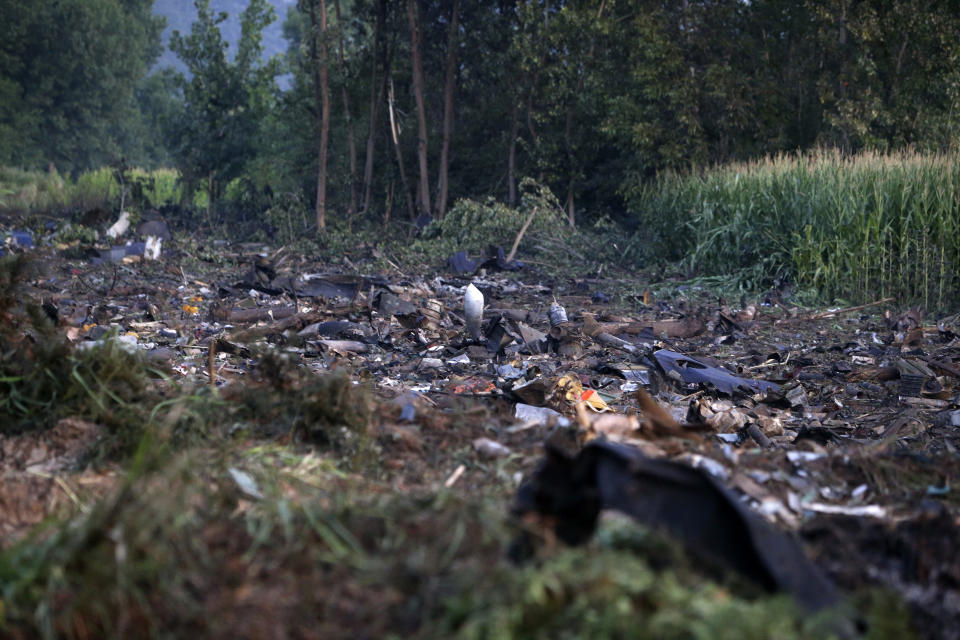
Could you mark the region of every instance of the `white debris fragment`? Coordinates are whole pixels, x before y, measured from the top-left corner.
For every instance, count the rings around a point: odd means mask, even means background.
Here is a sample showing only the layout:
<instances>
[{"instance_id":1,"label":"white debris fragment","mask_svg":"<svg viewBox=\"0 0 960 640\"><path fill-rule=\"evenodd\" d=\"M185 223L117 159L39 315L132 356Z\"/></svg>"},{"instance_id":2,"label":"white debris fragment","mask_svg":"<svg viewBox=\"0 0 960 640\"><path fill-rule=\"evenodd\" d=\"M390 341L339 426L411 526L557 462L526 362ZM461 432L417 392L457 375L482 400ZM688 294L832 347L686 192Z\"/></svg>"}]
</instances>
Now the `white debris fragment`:
<instances>
[{"instance_id":1,"label":"white debris fragment","mask_svg":"<svg viewBox=\"0 0 960 640\"><path fill-rule=\"evenodd\" d=\"M148 260L155 260L159 258L161 253L162 238L155 236L147 236L145 244L144 258Z\"/></svg>"},{"instance_id":2,"label":"white debris fragment","mask_svg":"<svg viewBox=\"0 0 960 640\"><path fill-rule=\"evenodd\" d=\"M827 456L827 454L807 451L788 451L786 455L789 461L795 464L799 462L808 462L823 458Z\"/></svg>"},{"instance_id":3,"label":"white debris fragment","mask_svg":"<svg viewBox=\"0 0 960 640\"><path fill-rule=\"evenodd\" d=\"M125 234L129 228L130 224L130 214L126 211L122 211L117 221L107 229L106 234L109 238L118 238Z\"/></svg>"},{"instance_id":4,"label":"white debris fragment","mask_svg":"<svg viewBox=\"0 0 960 640\"><path fill-rule=\"evenodd\" d=\"M466 470L465 464L460 464L454 471L446 480L443 485L447 488L451 488L464 473Z\"/></svg>"},{"instance_id":5,"label":"white debris fragment","mask_svg":"<svg viewBox=\"0 0 960 640\"><path fill-rule=\"evenodd\" d=\"M484 300L483 294L471 283L466 288L464 294L464 311L467 329L470 334L475 340L479 340L481 335L481 328Z\"/></svg>"},{"instance_id":6,"label":"white debris fragment","mask_svg":"<svg viewBox=\"0 0 960 640\"><path fill-rule=\"evenodd\" d=\"M473 446L481 456L488 458L504 457L509 456L512 452L510 448L497 442L487 438L479 438L473 441Z\"/></svg>"},{"instance_id":7,"label":"white debris fragment","mask_svg":"<svg viewBox=\"0 0 960 640\"><path fill-rule=\"evenodd\" d=\"M844 515L858 517L864 517L885 518L887 515L887 509L878 505L867 505L853 506L835 505L813 502L801 503L802 509L819 513Z\"/></svg>"},{"instance_id":8,"label":"white debris fragment","mask_svg":"<svg viewBox=\"0 0 960 640\"><path fill-rule=\"evenodd\" d=\"M253 477L248 473L242 470L232 467L227 470L241 491L251 497L257 499L263 499L264 496Z\"/></svg>"},{"instance_id":9,"label":"white debris fragment","mask_svg":"<svg viewBox=\"0 0 960 640\"><path fill-rule=\"evenodd\" d=\"M419 370L430 369L438 369L443 367L443 361L437 358L423 358L420 362L418 368Z\"/></svg>"},{"instance_id":10,"label":"white debris fragment","mask_svg":"<svg viewBox=\"0 0 960 640\"><path fill-rule=\"evenodd\" d=\"M549 424L551 419L555 420L557 426L566 427L572 423L569 419L558 412L548 407L538 407L523 403L517 403L515 407L515 418L524 422L532 422L542 424Z\"/></svg>"},{"instance_id":11,"label":"white debris fragment","mask_svg":"<svg viewBox=\"0 0 960 640\"><path fill-rule=\"evenodd\" d=\"M86 341L78 343L77 348L82 350L105 346L109 342L115 344L125 351L132 353L136 351L138 347L138 338L134 335L125 334L112 337L106 337L91 341Z\"/></svg>"}]
</instances>

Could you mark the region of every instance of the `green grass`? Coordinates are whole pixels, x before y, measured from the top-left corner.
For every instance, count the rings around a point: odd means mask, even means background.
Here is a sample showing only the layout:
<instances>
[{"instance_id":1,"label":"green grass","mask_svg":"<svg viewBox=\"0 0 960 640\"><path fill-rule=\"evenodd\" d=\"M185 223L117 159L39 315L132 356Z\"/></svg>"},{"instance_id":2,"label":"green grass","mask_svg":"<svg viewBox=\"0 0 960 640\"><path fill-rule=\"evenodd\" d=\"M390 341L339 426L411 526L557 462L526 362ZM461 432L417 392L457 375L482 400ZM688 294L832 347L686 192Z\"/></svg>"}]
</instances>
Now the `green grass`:
<instances>
[{"instance_id":1,"label":"green grass","mask_svg":"<svg viewBox=\"0 0 960 640\"><path fill-rule=\"evenodd\" d=\"M313 637L535 638L830 638L827 618L802 616L784 597L757 597L704 578L671 541L618 521L587 547L555 550L524 568L509 564L504 554L515 531L501 501L478 495L463 497L447 492L389 493L317 462L317 457L280 448L232 449L156 455L156 442L146 439L120 488L84 513L0 553L0 595L6 611L0 619L0 632L43 637L123 637L134 630L143 637L235 637L239 635L294 635L294 629L309 629ZM905 630L903 616L891 624L899 634ZM245 484L236 482L236 472L245 474Z\"/></svg>"},{"instance_id":2,"label":"green grass","mask_svg":"<svg viewBox=\"0 0 960 640\"><path fill-rule=\"evenodd\" d=\"M804 289L815 291L821 303L842 299L860 303L892 295L902 304L921 304L929 309L955 309L960 291L960 276L955 268L960 261L960 162L953 156L914 153L842 155L833 151L807 155L784 155L749 163L727 165L686 176L665 176L655 184L637 187L628 195L643 240L635 243L628 258L682 261L687 269L704 276L725 276L735 280L743 290L758 291L786 278Z\"/></svg>"},{"instance_id":3,"label":"green grass","mask_svg":"<svg viewBox=\"0 0 960 640\"><path fill-rule=\"evenodd\" d=\"M110 208L121 206L121 186L114 169L107 167L85 172L72 179L68 176L64 177L55 172L27 171L9 167L0 167L0 211L39 212L54 212L62 210L87 210L98 207ZM144 207L159 207L180 202L181 188L178 171L171 169L161 169L150 171L132 167L125 172L125 188L124 207L141 213Z\"/></svg>"}]
</instances>

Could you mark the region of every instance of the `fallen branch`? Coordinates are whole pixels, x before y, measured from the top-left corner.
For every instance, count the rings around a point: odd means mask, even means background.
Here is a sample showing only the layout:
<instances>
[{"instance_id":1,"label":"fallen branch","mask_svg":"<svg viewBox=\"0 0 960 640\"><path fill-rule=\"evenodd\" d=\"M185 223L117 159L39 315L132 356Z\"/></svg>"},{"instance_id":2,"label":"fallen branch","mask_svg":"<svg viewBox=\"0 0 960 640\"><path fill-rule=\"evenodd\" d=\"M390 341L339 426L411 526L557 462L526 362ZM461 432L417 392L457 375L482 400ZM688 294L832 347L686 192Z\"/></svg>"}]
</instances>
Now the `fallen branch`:
<instances>
[{"instance_id":1,"label":"fallen branch","mask_svg":"<svg viewBox=\"0 0 960 640\"><path fill-rule=\"evenodd\" d=\"M894 301L895 297L888 297L886 298L865 304L832 311L824 312L810 316L810 319L820 319L832 317L836 315L860 310L886 303Z\"/></svg>"},{"instance_id":2,"label":"fallen branch","mask_svg":"<svg viewBox=\"0 0 960 640\"><path fill-rule=\"evenodd\" d=\"M506 258L506 262L509 263L513 261L520 242L522 238L528 229L532 221L538 210L538 207L534 207L519 231L514 241L510 251Z\"/></svg>"},{"instance_id":3,"label":"fallen branch","mask_svg":"<svg viewBox=\"0 0 960 640\"><path fill-rule=\"evenodd\" d=\"M271 321L280 320L297 314L297 306L279 306L277 307L261 307L249 309L240 309L231 311L229 317L229 322L234 323L243 323L263 321Z\"/></svg>"}]
</instances>

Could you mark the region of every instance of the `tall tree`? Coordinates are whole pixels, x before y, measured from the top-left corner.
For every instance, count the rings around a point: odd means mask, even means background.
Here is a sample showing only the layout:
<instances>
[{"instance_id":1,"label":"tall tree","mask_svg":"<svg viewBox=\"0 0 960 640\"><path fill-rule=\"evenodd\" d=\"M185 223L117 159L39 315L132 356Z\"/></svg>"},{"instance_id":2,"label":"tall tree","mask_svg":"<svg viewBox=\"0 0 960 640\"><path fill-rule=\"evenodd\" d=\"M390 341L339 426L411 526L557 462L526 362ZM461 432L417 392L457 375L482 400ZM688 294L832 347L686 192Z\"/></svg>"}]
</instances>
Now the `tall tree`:
<instances>
[{"instance_id":1,"label":"tall tree","mask_svg":"<svg viewBox=\"0 0 960 640\"><path fill-rule=\"evenodd\" d=\"M424 97L424 80L422 54L422 24L417 0L408 0L407 7L411 41L411 58L413 91L416 104L418 126L417 153L419 172L417 195L418 204L422 212L428 215L432 214L430 197L428 167L428 137L426 119L426 111Z\"/></svg>"},{"instance_id":2,"label":"tall tree","mask_svg":"<svg viewBox=\"0 0 960 640\"><path fill-rule=\"evenodd\" d=\"M341 81L341 90L344 112L347 128L348 148L350 172L350 201L347 213L351 216L356 213L357 207L357 149L355 137L355 129L350 106L347 68L345 60L343 19L339 0L334 0L335 12L337 23L338 47L338 58L339 70L343 77Z\"/></svg>"},{"instance_id":3,"label":"tall tree","mask_svg":"<svg viewBox=\"0 0 960 640\"><path fill-rule=\"evenodd\" d=\"M264 0L251 0L241 16L241 38L233 61L228 54L228 46L218 27L228 16L223 11L215 15L209 8L209 0L194 0L198 17L186 37L175 31L171 37L169 46L184 62L191 74L190 80L180 77L184 100L184 113L171 132L174 142L173 154L187 184L205 183L210 204L215 202L228 182L241 175L248 162L257 154L260 126L269 108L276 68L273 62L261 63L263 29L274 19L272 7Z\"/></svg>"},{"instance_id":4,"label":"tall tree","mask_svg":"<svg viewBox=\"0 0 960 640\"><path fill-rule=\"evenodd\" d=\"M139 110L134 93L138 83L160 52L160 37L164 20L151 14L151 0L0 0L0 163L45 168L50 161L62 169L82 169L103 165L124 155L131 159L141 154L135 134Z\"/></svg>"},{"instance_id":5,"label":"tall tree","mask_svg":"<svg viewBox=\"0 0 960 640\"><path fill-rule=\"evenodd\" d=\"M377 0L375 10L376 14L372 38L370 61L370 71L368 133L365 152L363 183L363 192L361 212L365 213L370 209L373 181L374 159L378 125L379 108L385 96L387 75L386 62L385 24L387 11L387 0ZM378 76L378 66L383 67L383 73Z\"/></svg>"},{"instance_id":6,"label":"tall tree","mask_svg":"<svg viewBox=\"0 0 960 640\"><path fill-rule=\"evenodd\" d=\"M300 0L301 5L306 4L310 19L310 63L313 75L313 82L316 108L319 113L320 127L318 150L318 172L316 198L316 222L319 230L324 230L326 226L326 193L330 108L327 60L327 44L326 39L327 21L325 0L319 0L319 11L317 5L317 0Z\"/></svg>"},{"instance_id":7,"label":"tall tree","mask_svg":"<svg viewBox=\"0 0 960 640\"><path fill-rule=\"evenodd\" d=\"M453 128L454 110L454 98L457 70L457 53L459 44L458 21L460 10L460 0L453 0L450 16L444 88L444 109L441 152L438 176L438 192L436 206L438 219L445 215L448 200L449 184L448 174L449 162L449 153Z\"/></svg>"}]
</instances>

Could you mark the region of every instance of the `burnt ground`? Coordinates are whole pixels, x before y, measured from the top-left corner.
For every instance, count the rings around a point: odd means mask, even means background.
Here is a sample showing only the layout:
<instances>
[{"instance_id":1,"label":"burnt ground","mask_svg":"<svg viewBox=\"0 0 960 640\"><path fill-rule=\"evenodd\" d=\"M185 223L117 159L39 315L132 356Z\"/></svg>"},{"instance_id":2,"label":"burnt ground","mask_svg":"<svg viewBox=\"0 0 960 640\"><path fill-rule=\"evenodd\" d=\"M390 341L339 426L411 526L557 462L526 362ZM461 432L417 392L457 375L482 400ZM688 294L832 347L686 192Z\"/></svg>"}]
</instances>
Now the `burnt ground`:
<instances>
[{"instance_id":1,"label":"burnt ground","mask_svg":"<svg viewBox=\"0 0 960 640\"><path fill-rule=\"evenodd\" d=\"M51 248L33 250L11 305L31 302L45 313L52 329L33 331L25 313L10 312L18 357L37 358L42 341L62 340L70 352L110 347L146 365L150 384L123 394L98 378L85 378L87 391L20 409L9 400L24 391L11 376L0 445L0 532L7 571L36 557L36 575L4 591L7 630L19 638L46 634L35 604L48 602L48 632L94 638L102 629L123 637L141 628L251 637L380 637L384 635L470 635L472 600L454 585L465 577L487 587L520 570L506 560L510 508L519 485L537 471L547 438L563 438L572 451L597 438L626 443L653 457L702 469L774 529L798 536L807 555L854 605L860 630L881 631L884 609L902 610L919 637L960 638L960 566L954 552L960 515L956 482L960 472L960 320L884 304L841 310L801 309L774 292L761 299L722 300L707 291L669 283L650 284L634 274L560 276L535 266L513 272L489 268L458 275L444 268L402 265L370 248L324 260L269 246L179 243L156 261L91 262L89 257ZM168 585L127 600L120 577L105 577L101 565L151 557L125 579ZM469 336L464 323L463 293L472 282L484 296L482 336ZM517 626L533 635L550 624L533 618ZM538 536L548 553L559 553L550 534ZM639 388L654 398L664 415L648 406ZM55 570L68 579L40 579Z\"/></svg>"}]
</instances>

